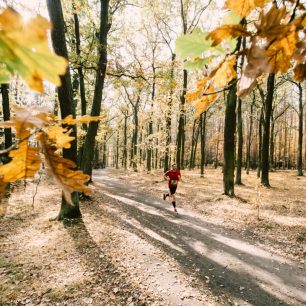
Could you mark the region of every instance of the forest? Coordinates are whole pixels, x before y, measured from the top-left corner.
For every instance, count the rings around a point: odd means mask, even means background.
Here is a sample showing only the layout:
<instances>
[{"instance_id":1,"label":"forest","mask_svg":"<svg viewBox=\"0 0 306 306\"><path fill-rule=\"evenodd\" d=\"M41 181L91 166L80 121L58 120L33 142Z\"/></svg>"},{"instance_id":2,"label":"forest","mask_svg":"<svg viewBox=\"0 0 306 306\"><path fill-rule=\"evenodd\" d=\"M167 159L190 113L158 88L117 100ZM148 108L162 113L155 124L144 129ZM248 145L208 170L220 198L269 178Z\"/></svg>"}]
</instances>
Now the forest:
<instances>
[{"instance_id":1,"label":"forest","mask_svg":"<svg viewBox=\"0 0 306 306\"><path fill-rule=\"evenodd\" d=\"M306 123L306 2L298 0L66 0L0 0L0 239L0 305L295 305L305 305L306 269Z\"/></svg>"}]
</instances>

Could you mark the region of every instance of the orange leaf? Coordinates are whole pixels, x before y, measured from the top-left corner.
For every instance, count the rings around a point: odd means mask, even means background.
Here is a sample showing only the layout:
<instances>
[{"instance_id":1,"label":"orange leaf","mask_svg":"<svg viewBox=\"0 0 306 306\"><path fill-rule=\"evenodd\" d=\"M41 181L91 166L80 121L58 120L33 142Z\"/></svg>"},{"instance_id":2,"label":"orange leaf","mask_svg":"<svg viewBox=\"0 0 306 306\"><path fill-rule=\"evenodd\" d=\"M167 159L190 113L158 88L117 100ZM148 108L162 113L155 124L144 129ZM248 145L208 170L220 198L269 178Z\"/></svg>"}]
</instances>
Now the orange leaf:
<instances>
[{"instance_id":1,"label":"orange leaf","mask_svg":"<svg viewBox=\"0 0 306 306\"><path fill-rule=\"evenodd\" d=\"M287 72L290 67L290 60L291 60L295 50L296 46L296 34L295 32L291 32L290 34L285 37L278 39L271 44L268 48L266 52L273 73L281 72L283 73Z\"/></svg>"},{"instance_id":2,"label":"orange leaf","mask_svg":"<svg viewBox=\"0 0 306 306\"><path fill-rule=\"evenodd\" d=\"M62 188L65 198L68 202L72 204L71 193L75 191L86 193L90 193L90 188L84 184L89 180L90 176L86 175L81 171L73 171L76 167L75 163L56 154L57 147L53 144L49 142L48 137L45 132L41 132L38 136L44 151L44 155L46 160L47 167L54 177L59 186Z\"/></svg>"},{"instance_id":3,"label":"orange leaf","mask_svg":"<svg viewBox=\"0 0 306 306\"><path fill-rule=\"evenodd\" d=\"M302 64L299 64L295 66L294 71L294 79L300 82L304 82L302 81L306 80L306 63Z\"/></svg>"},{"instance_id":4,"label":"orange leaf","mask_svg":"<svg viewBox=\"0 0 306 306\"><path fill-rule=\"evenodd\" d=\"M250 34L242 25L238 24L239 25L225 25L221 26L210 33L208 35L205 39L210 39L214 40L212 46L215 46L219 44L225 39L229 37L233 37L234 38L240 36L249 36Z\"/></svg>"},{"instance_id":5,"label":"orange leaf","mask_svg":"<svg viewBox=\"0 0 306 306\"><path fill-rule=\"evenodd\" d=\"M236 56L232 56L225 60L216 72L214 76L214 87L219 88L225 87L228 83L236 77L236 71L234 67L236 63Z\"/></svg>"},{"instance_id":6,"label":"orange leaf","mask_svg":"<svg viewBox=\"0 0 306 306\"><path fill-rule=\"evenodd\" d=\"M5 183L18 181L16 180L20 179L33 177L40 168L40 157L38 156L39 148L32 147L28 146L28 140L23 140L19 145L18 149L10 151L9 155L12 159L10 162L4 165L0 166L0 175Z\"/></svg>"},{"instance_id":7,"label":"orange leaf","mask_svg":"<svg viewBox=\"0 0 306 306\"><path fill-rule=\"evenodd\" d=\"M231 9L238 15L242 17L246 17L255 7L264 7L266 3L271 2L271 0L226 0L225 7L229 9Z\"/></svg>"}]
</instances>

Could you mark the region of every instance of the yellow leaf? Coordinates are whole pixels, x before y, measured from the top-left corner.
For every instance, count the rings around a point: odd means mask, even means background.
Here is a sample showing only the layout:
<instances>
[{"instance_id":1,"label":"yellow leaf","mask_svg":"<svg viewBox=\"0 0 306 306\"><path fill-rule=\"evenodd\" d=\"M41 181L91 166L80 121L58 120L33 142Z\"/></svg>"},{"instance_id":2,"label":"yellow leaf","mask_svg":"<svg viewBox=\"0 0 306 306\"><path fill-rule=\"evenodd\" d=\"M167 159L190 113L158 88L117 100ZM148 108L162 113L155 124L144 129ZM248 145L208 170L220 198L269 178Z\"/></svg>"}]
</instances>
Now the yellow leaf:
<instances>
[{"instance_id":1,"label":"yellow leaf","mask_svg":"<svg viewBox=\"0 0 306 306\"><path fill-rule=\"evenodd\" d=\"M212 103L216 100L218 96L214 92L215 90L213 86L210 86L206 91L204 96L197 100L192 103L193 105L196 109L195 118L197 118L205 111L206 111L209 106Z\"/></svg>"},{"instance_id":2,"label":"yellow leaf","mask_svg":"<svg viewBox=\"0 0 306 306\"><path fill-rule=\"evenodd\" d=\"M39 148L32 147L28 146L28 140L23 140L19 145L18 149L10 151L9 155L12 159L10 162L4 165L0 166L0 175L5 183L18 181L16 180L20 179L33 177L40 167L40 157L38 156Z\"/></svg>"},{"instance_id":3,"label":"yellow leaf","mask_svg":"<svg viewBox=\"0 0 306 306\"><path fill-rule=\"evenodd\" d=\"M16 12L8 8L0 14L0 49L1 61L6 65L7 69L11 72L17 71L25 80L32 89L43 92L43 78L60 87L61 83L59 75L64 75L68 64L67 60L53 53L49 48L47 31L51 28L50 24L45 18L38 16L32 19L28 23L24 23L21 16Z\"/></svg>"},{"instance_id":4,"label":"yellow leaf","mask_svg":"<svg viewBox=\"0 0 306 306\"><path fill-rule=\"evenodd\" d=\"M38 136L44 151L44 155L46 160L47 167L54 177L59 186L62 188L64 196L68 202L72 204L71 195L72 192L77 191L85 193L90 193L90 188L84 184L91 178L87 175L86 175L81 171L77 171L71 170L76 168L75 163L56 154L57 147L48 141L48 137L45 132L41 132Z\"/></svg>"},{"instance_id":5,"label":"yellow leaf","mask_svg":"<svg viewBox=\"0 0 306 306\"><path fill-rule=\"evenodd\" d=\"M43 108L36 108L32 107L32 111L35 111L39 113L34 114L25 108L16 106L14 109L15 114L12 117L10 121L2 122L1 121L0 126L5 127L14 127L16 131L16 137L20 139L24 139L30 135L32 129L36 128L41 129L45 127L54 119L51 114L50 114Z\"/></svg>"},{"instance_id":6,"label":"yellow leaf","mask_svg":"<svg viewBox=\"0 0 306 306\"><path fill-rule=\"evenodd\" d=\"M280 72L284 73L287 72L290 67L290 60L291 60L295 50L296 46L296 34L295 32L291 32L290 34L285 37L278 39L271 44L268 48L266 52L269 62L271 66L271 71L274 73Z\"/></svg>"},{"instance_id":7,"label":"yellow leaf","mask_svg":"<svg viewBox=\"0 0 306 306\"><path fill-rule=\"evenodd\" d=\"M76 138L69 135L71 131L69 131L65 128L63 128L57 125L53 125L55 126L48 126L46 130L46 134L47 134L49 139L53 142L54 142L57 148L63 148L67 149L71 147L71 146L70 142L74 140Z\"/></svg>"},{"instance_id":8,"label":"yellow leaf","mask_svg":"<svg viewBox=\"0 0 306 306\"><path fill-rule=\"evenodd\" d=\"M220 88L224 87L232 80L236 77L236 71L234 65L235 67L236 61L236 56L232 56L225 60L219 68L215 73L214 77L214 81L213 83L215 88Z\"/></svg>"},{"instance_id":9,"label":"yellow leaf","mask_svg":"<svg viewBox=\"0 0 306 306\"><path fill-rule=\"evenodd\" d=\"M246 17L255 7L264 7L266 3L270 2L272 0L226 0L225 7L229 9L231 9L238 15L242 17Z\"/></svg>"},{"instance_id":10,"label":"yellow leaf","mask_svg":"<svg viewBox=\"0 0 306 306\"><path fill-rule=\"evenodd\" d=\"M219 44L225 39L229 37L233 37L234 38L240 36L249 36L250 34L242 25L238 24L236 25L225 25L221 26L210 33L208 35L205 39L209 39L213 40L213 42L212 46L215 46Z\"/></svg>"},{"instance_id":11,"label":"yellow leaf","mask_svg":"<svg viewBox=\"0 0 306 306\"><path fill-rule=\"evenodd\" d=\"M68 115L67 117L62 120L61 121L62 124L72 125L81 124L87 123L95 121L99 121L107 117L105 116L107 115L95 116L84 116L74 119L72 115Z\"/></svg>"}]
</instances>

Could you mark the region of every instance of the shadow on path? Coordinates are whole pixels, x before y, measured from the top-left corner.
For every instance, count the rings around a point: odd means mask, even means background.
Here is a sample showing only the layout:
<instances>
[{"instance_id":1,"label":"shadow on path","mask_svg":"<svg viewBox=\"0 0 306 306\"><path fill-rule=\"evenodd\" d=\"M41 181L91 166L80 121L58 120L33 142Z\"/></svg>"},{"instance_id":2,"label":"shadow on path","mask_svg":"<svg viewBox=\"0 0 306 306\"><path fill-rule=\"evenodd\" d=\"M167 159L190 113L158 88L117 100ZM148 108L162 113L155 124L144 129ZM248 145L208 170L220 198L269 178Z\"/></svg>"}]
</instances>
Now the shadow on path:
<instances>
[{"instance_id":1,"label":"shadow on path","mask_svg":"<svg viewBox=\"0 0 306 306\"><path fill-rule=\"evenodd\" d=\"M254 305L303 305L306 301L301 285L305 280L305 272L287 262L282 258L269 253L242 240L238 235L232 234L228 235L225 228L213 225L190 215L175 216L165 208L162 202L157 199L107 176L100 172L95 175L96 181L102 183L101 191L105 193L106 207L94 202L90 207L93 214L106 214L118 222L126 229L145 239L162 250L177 261L186 275L193 274L205 286L208 276L210 281L209 286L214 295L226 295L240 300L247 301Z\"/></svg>"}]
</instances>

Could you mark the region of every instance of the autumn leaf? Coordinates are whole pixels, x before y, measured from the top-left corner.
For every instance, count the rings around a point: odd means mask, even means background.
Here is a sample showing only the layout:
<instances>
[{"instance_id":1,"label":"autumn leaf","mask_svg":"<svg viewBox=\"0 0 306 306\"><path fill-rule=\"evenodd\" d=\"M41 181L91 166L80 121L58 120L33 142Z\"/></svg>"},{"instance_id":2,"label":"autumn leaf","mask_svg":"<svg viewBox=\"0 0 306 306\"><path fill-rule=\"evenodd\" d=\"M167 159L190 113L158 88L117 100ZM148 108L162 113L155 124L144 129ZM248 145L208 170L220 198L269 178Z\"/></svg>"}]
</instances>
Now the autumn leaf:
<instances>
[{"instance_id":1,"label":"autumn leaf","mask_svg":"<svg viewBox=\"0 0 306 306\"><path fill-rule=\"evenodd\" d=\"M304 64L299 64L295 66L294 71L294 79L298 81L299 82L304 82L302 81L306 80L306 63L302 63Z\"/></svg>"},{"instance_id":2,"label":"autumn leaf","mask_svg":"<svg viewBox=\"0 0 306 306\"><path fill-rule=\"evenodd\" d=\"M0 166L0 175L4 183L13 182L18 181L16 180L32 177L36 174L40 167L40 157L38 156L39 148L33 147L28 146L28 140L23 140L18 144L18 149L10 151L9 155L12 159L10 162L4 165Z\"/></svg>"},{"instance_id":3,"label":"autumn leaf","mask_svg":"<svg viewBox=\"0 0 306 306\"><path fill-rule=\"evenodd\" d=\"M213 83L215 88L221 88L225 87L228 83L236 77L236 71L234 67L236 63L236 56L232 56L225 60L222 64L217 70L214 75L214 81Z\"/></svg>"},{"instance_id":4,"label":"autumn leaf","mask_svg":"<svg viewBox=\"0 0 306 306\"><path fill-rule=\"evenodd\" d=\"M270 41L276 38L280 39L285 36L287 36L289 31L294 31L295 27L292 25L282 24L282 21L287 17L286 15L287 13L285 7L278 9L274 4L266 14L262 10L260 14L259 22L256 26L257 30L257 35L260 37L265 37Z\"/></svg>"},{"instance_id":5,"label":"autumn leaf","mask_svg":"<svg viewBox=\"0 0 306 306\"><path fill-rule=\"evenodd\" d=\"M107 115L95 116L85 116L87 115L74 119L72 115L68 115L67 117L62 120L61 121L62 124L72 125L81 124L87 123L95 121L99 121L107 117L105 116Z\"/></svg>"},{"instance_id":6,"label":"autumn leaf","mask_svg":"<svg viewBox=\"0 0 306 306\"><path fill-rule=\"evenodd\" d=\"M71 131L67 131L69 130L67 128L63 128L57 125L52 125L54 126L48 126L45 132L48 136L49 140L50 140L56 144L57 148L63 148L67 149L71 147L71 143L69 143L75 139L76 138L69 135Z\"/></svg>"},{"instance_id":7,"label":"autumn leaf","mask_svg":"<svg viewBox=\"0 0 306 306\"><path fill-rule=\"evenodd\" d=\"M2 122L1 121L0 126L5 127L14 127L16 131L16 137L22 140L30 135L32 129L36 128L41 129L47 126L53 119L52 115L48 113L48 110L44 108L36 108L32 107L32 111L22 107L16 106L14 108L15 113L12 117L10 121Z\"/></svg>"},{"instance_id":8,"label":"autumn leaf","mask_svg":"<svg viewBox=\"0 0 306 306\"><path fill-rule=\"evenodd\" d=\"M278 39L271 44L266 51L266 54L268 58L269 63L271 66L271 71L274 73L280 72L284 73L287 72L290 67L291 63L290 62L294 53L296 46L296 34L295 32L291 32L290 34L280 39Z\"/></svg>"},{"instance_id":9,"label":"autumn leaf","mask_svg":"<svg viewBox=\"0 0 306 306\"><path fill-rule=\"evenodd\" d=\"M0 13L0 57L2 62L10 73L17 71L24 79L31 88L41 93L43 92L43 78L60 87L61 83L59 75L65 74L68 63L65 59L51 52L49 47L47 31L50 30L51 26L47 19L40 16L35 17L28 22L24 23L21 16L16 12L9 8ZM0 73L0 80L6 74Z\"/></svg>"},{"instance_id":10,"label":"autumn leaf","mask_svg":"<svg viewBox=\"0 0 306 306\"><path fill-rule=\"evenodd\" d=\"M40 142L43 149L47 167L55 179L57 183L63 191L66 200L72 205L71 192L77 191L85 193L90 193L90 188L84 184L86 184L90 177L79 170L75 171L76 165L75 163L56 154L57 148L53 143L49 141L47 133L42 132L37 136Z\"/></svg>"},{"instance_id":11,"label":"autumn leaf","mask_svg":"<svg viewBox=\"0 0 306 306\"><path fill-rule=\"evenodd\" d=\"M213 42L212 46L215 46L219 44L225 39L231 37L233 38L241 36L249 36L250 34L242 25L238 24L239 25L225 25L221 26L210 33L208 35L205 39L209 39L213 40Z\"/></svg>"},{"instance_id":12,"label":"autumn leaf","mask_svg":"<svg viewBox=\"0 0 306 306\"><path fill-rule=\"evenodd\" d=\"M233 10L236 14L242 17L246 17L255 7L260 7L260 8L264 7L266 3L271 2L271 0L226 0L225 7L226 8Z\"/></svg>"},{"instance_id":13,"label":"autumn leaf","mask_svg":"<svg viewBox=\"0 0 306 306\"><path fill-rule=\"evenodd\" d=\"M206 111L209 106L212 103L216 100L218 96L215 92L215 90L213 86L210 86L206 91L203 96L199 99L193 102L192 104L196 109L195 118L199 118L200 115L205 111Z\"/></svg>"},{"instance_id":14,"label":"autumn leaf","mask_svg":"<svg viewBox=\"0 0 306 306\"><path fill-rule=\"evenodd\" d=\"M266 53L265 48L256 44L254 41L251 46L246 55L246 61L242 70L242 75L238 83L237 91L237 95L242 99L253 89L256 84L257 77L264 73L269 73L271 68Z\"/></svg>"}]
</instances>

